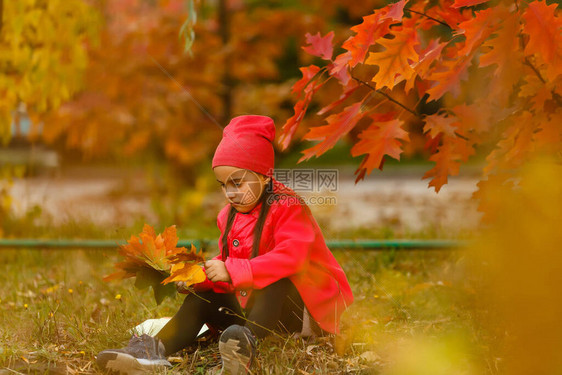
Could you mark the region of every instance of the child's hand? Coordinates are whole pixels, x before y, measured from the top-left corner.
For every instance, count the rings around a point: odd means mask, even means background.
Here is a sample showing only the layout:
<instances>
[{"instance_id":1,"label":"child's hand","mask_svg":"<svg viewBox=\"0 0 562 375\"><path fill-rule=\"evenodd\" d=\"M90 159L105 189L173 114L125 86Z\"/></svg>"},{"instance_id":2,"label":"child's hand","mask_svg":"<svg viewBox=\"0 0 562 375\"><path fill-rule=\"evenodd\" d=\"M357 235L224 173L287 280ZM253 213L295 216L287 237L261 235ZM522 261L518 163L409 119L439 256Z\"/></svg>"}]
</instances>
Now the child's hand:
<instances>
[{"instance_id":1,"label":"child's hand","mask_svg":"<svg viewBox=\"0 0 562 375\"><path fill-rule=\"evenodd\" d=\"M205 263L205 271L208 278L213 282L223 281L224 282L231 282L230 276L224 262L219 260L211 260L206 262Z\"/></svg>"},{"instance_id":2,"label":"child's hand","mask_svg":"<svg viewBox=\"0 0 562 375\"><path fill-rule=\"evenodd\" d=\"M185 281L177 281L179 282L175 282L177 291L180 293L187 293L189 290L186 285Z\"/></svg>"}]
</instances>

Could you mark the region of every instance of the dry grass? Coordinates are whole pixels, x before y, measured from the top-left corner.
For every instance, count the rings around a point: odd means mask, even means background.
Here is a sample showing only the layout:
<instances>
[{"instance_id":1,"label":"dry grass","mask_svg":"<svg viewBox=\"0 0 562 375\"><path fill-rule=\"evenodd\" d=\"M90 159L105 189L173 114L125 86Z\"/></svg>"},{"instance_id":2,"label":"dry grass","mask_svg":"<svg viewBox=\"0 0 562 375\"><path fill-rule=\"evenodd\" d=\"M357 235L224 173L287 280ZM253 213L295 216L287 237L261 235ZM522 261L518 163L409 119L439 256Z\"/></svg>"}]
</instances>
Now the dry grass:
<instances>
[{"instance_id":1,"label":"dry grass","mask_svg":"<svg viewBox=\"0 0 562 375\"><path fill-rule=\"evenodd\" d=\"M434 252L372 252L340 251L336 254L347 274L357 300L344 315L342 334L337 337L308 338L272 337L259 343L259 358L253 369L255 374L362 374L381 373L393 368L396 354L417 337L440 340L459 352L469 350L464 367L470 369L477 363L487 363L488 350L483 342L485 334L472 322L474 293L464 279L462 254L444 251ZM104 349L123 346L130 336L127 330L146 319L173 315L181 302L180 297L173 300L168 299L160 306L156 306L150 291L141 291L134 288L132 281L105 283L100 278L111 272L113 263L117 260L115 253L107 251L31 250L1 250L0 295L0 374L25 373L56 373L87 374L96 372L95 354ZM215 342L205 342L185 350L182 356L175 358L174 367L168 374L185 373L202 374L220 362ZM434 355L442 355L438 346ZM488 372L494 372L493 366L489 366Z\"/></svg>"}]
</instances>

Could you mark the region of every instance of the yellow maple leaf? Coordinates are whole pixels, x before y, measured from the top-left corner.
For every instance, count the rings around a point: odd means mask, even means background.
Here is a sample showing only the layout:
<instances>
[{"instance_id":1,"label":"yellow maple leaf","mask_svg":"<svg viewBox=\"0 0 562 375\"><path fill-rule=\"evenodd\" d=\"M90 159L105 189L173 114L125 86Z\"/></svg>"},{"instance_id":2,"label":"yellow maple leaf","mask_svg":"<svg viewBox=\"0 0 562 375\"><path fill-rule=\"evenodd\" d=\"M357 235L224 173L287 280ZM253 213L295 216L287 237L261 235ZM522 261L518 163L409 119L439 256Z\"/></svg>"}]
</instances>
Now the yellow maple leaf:
<instances>
[{"instance_id":1,"label":"yellow maple leaf","mask_svg":"<svg viewBox=\"0 0 562 375\"><path fill-rule=\"evenodd\" d=\"M167 284L173 282L183 281L186 287L191 285L205 281L206 275L201 266L197 264L191 263L179 263L172 265L171 271L171 275L162 281L162 284Z\"/></svg>"},{"instance_id":2,"label":"yellow maple leaf","mask_svg":"<svg viewBox=\"0 0 562 375\"><path fill-rule=\"evenodd\" d=\"M176 247L178 240L175 225L166 228L162 234L157 234L152 226L145 224L141 233L137 236L132 235L125 245L121 245L119 253L123 256L124 260L116 264L115 267L118 271L104 278L105 282L116 279L122 279L136 276L139 271L144 268L151 268L166 273L170 271L171 265L167 258L187 250L183 247L179 248Z\"/></svg>"},{"instance_id":3,"label":"yellow maple leaf","mask_svg":"<svg viewBox=\"0 0 562 375\"><path fill-rule=\"evenodd\" d=\"M179 252L168 257L168 261L172 264L171 269L170 276L163 280L161 284L167 284L171 282L183 281L187 287L188 286L205 281L206 275L202 268L202 267L197 264L205 261L202 252L197 253L197 248L192 244L189 252Z\"/></svg>"}]
</instances>

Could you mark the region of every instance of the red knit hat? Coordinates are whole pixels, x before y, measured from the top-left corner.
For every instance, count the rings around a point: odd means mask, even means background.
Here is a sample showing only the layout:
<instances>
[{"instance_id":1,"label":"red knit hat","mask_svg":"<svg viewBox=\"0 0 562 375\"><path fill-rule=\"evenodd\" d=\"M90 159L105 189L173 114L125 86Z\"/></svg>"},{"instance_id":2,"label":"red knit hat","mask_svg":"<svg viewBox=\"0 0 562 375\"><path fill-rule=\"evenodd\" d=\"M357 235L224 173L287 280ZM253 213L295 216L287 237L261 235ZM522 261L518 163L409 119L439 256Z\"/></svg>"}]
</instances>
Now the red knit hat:
<instances>
[{"instance_id":1,"label":"red knit hat","mask_svg":"<svg viewBox=\"0 0 562 375\"><path fill-rule=\"evenodd\" d=\"M272 143L275 137L275 126L273 120L267 116L249 115L234 117L223 131L223 137L216 150L212 162L212 167L224 165L247 169L264 175L271 176L274 166L274 151Z\"/></svg>"}]
</instances>

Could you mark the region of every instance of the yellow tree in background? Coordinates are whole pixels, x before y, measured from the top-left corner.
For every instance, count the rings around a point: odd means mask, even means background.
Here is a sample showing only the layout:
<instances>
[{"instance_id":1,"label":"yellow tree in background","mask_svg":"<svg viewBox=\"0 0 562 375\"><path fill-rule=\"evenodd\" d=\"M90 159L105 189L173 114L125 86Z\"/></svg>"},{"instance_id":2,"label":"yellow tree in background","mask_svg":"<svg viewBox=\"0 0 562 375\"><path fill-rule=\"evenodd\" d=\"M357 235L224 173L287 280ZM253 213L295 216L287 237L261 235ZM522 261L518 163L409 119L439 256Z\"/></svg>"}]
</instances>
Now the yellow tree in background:
<instances>
[{"instance_id":1,"label":"yellow tree in background","mask_svg":"<svg viewBox=\"0 0 562 375\"><path fill-rule=\"evenodd\" d=\"M35 126L32 133L37 131L38 119L42 114L55 110L64 102L70 99L82 86L84 73L88 63L87 44L95 44L100 20L99 14L87 2L76 0L12 0L0 2L0 144L6 145L12 137L12 123L19 124L14 115L23 108L34 121ZM21 174L21 169L0 164L0 225L11 205L9 190L13 176Z\"/></svg>"},{"instance_id":2,"label":"yellow tree in background","mask_svg":"<svg viewBox=\"0 0 562 375\"><path fill-rule=\"evenodd\" d=\"M0 137L5 145L10 138L13 111L18 107L24 105L27 111L33 116L58 108L62 102L69 100L82 86L82 78L88 62L86 45L96 41L100 19L98 12L84 1L46 0L19 0L0 2L2 6L2 20L0 34Z\"/></svg>"}]
</instances>

